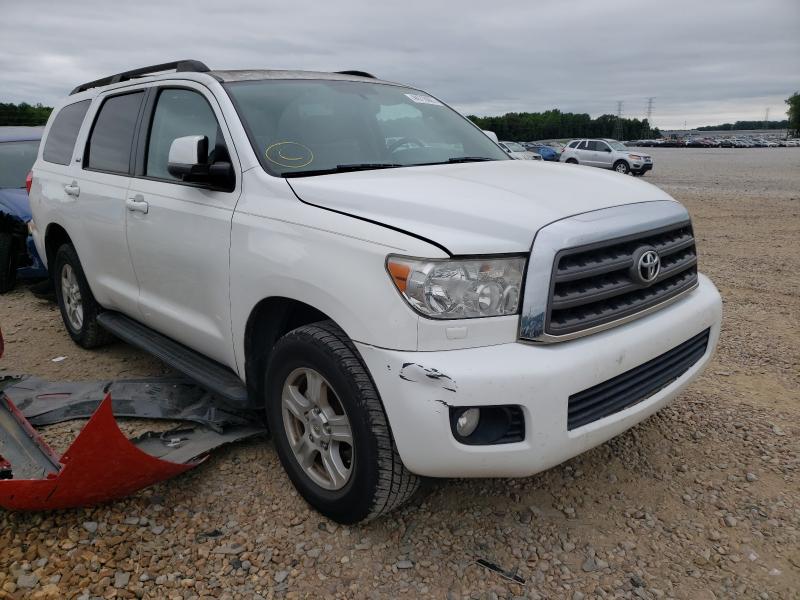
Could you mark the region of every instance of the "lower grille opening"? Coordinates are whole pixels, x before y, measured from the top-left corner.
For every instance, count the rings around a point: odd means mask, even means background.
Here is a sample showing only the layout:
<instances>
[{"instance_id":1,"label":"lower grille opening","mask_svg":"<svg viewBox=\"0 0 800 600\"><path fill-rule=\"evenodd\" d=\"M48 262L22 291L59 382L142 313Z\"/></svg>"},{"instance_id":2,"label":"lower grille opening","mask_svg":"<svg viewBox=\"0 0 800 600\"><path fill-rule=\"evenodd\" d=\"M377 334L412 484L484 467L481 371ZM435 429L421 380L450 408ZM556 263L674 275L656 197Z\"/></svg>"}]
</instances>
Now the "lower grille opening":
<instances>
[{"instance_id":1,"label":"lower grille opening","mask_svg":"<svg viewBox=\"0 0 800 600\"><path fill-rule=\"evenodd\" d=\"M677 379L702 358L707 348L711 329L706 330L667 352L643 364L604 382L570 396L568 402L568 430L572 430L621 411L650 397Z\"/></svg>"}]
</instances>

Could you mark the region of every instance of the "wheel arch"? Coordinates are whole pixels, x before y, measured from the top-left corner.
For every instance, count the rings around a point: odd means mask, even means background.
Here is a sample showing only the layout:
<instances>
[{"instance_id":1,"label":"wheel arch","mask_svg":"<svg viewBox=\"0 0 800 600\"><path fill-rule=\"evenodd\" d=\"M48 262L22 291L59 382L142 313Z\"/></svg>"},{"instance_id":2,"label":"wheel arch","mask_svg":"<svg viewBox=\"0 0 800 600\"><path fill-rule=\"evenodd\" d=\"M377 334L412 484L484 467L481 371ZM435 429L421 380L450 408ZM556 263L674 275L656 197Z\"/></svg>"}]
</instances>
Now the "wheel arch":
<instances>
[{"instance_id":1,"label":"wheel arch","mask_svg":"<svg viewBox=\"0 0 800 600\"><path fill-rule=\"evenodd\" d=\"M289 297L277 296L262 299L252 308L246 323L244 337L244 369L249 394L258 401L264 397L264 383L262 374L266 372L272 350L279 339L288 332L301 326L325 320L335 321L327 314L309 304Z\"/></svg>"},{"instance_id":2,"label":"wheel arch","mask_svg":"<svg viewBox=\"0 0 800 600\"><path fill-rule=\"evenodd\" d=\"M45 258L48 268L52 270L53 263L56 253L61 246L66 243L72 244L71 238L64 227L56 223L52 223L47 226L44 239L45 249Z\"/></svg>"}]
</instances>

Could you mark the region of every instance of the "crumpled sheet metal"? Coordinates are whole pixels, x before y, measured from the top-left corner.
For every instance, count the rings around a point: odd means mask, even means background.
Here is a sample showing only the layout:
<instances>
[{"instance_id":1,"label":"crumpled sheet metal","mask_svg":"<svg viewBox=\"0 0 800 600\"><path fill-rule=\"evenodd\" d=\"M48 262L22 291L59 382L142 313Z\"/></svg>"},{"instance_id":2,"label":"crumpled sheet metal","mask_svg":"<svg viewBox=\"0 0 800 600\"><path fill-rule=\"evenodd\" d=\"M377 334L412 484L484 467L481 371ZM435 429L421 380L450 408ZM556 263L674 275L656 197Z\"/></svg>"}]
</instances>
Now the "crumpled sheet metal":
<instances>
[{"instance_id":1,"label":"crumpled sheet metal","mask_svg":"<svg viewBox=\"0 0 800 600\"><path fill-rule=\"evenodd\" d=\"M232 410L216 397L186 378L180 377L169 377L107 381L65 382L50 382L37 377L17 376L5 376L0 382L0 386L13 400L18 409L34 427L49 425L72 419L91 418L108 391L113 395L113 413L117 417L179 420L196 422L221 433L230 425L247 425L251 420L240 412Z\"/></svg>"},{"instance_id":2,"label":"crumpled sheet metal","mask_svg":"<svg viewBox=\"0 0 800 600\"><path fill-rule=\"evenodd\" d=\"M178 475L201 463L205 458L199 458L183 464L175 463L156 458L137 448L119 429L113 415L111 398L108 394L98 409L59 461L60 467L57 472L46 474L42 479L0 479L0 506L7 509L28 511L60 509L87 506L122 498L151 485ZM28 431L45 448L44 443L32 428Z\"/></svg>"}]
</instances>

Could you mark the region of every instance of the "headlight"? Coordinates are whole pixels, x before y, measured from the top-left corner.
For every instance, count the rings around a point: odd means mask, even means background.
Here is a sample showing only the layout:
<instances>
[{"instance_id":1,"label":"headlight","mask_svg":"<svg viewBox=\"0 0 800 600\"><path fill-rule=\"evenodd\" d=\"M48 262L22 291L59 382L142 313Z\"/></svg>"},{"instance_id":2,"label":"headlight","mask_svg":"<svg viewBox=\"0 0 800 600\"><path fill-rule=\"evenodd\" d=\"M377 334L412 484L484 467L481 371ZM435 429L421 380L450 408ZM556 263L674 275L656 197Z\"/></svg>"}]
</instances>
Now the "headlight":
<instances>
[{"instance_id":1,"label":"headlight","mask_svg":"<svg viewBox=\"0 0 800 600\"><path fill-rule=\"evenodd\" d=\"M643 157L641 155L635 154L629 154L629 158L633 160L641 160Z\"/></svg>"},{"instance_id":2,"label":"headlight","mask_svg":"<svg viewBox=\"0 0 800 600\"><path fill-rule=\"evenodd\" d=\"M387 269L396 287L412 308L424 316L440 319L456 319L498 316L516 314L519 309L520 292L526 257L522 256L515 257L430 260L393 256L387 258Z\"/></svg>"}]
</instances>

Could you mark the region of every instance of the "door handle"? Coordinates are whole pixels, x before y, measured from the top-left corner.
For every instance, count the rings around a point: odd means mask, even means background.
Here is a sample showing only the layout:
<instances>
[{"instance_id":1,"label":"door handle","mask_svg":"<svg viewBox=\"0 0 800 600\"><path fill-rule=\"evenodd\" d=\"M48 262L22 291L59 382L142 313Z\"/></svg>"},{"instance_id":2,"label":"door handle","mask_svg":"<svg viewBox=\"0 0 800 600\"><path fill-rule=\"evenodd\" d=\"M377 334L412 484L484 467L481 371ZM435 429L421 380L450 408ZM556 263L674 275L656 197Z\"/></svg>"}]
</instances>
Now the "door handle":
<instances>
[{"instance_id":1,"label":"door handle","mask_svg":"<svg viewBox=\"0 0 800 600\"><path fill-rule=\"evenodd\" d=\"M130 197L126 200L126 206L129 211L134 212L140 212L147 215L149 208L149 204L144 200L142 195L138 194L136 196Z\"/></svg>"},{"instance_id":2,"label":"door handle","mask_svg":"<svg viewBox=\"0 0 800 600\"><path fill-rule=\"evenodd\" d=\"M64 190L67 195L75 197L79 196L80 192L80 188L74 180L71 184L64 184Z\"/></svg>"}]
</instances>

